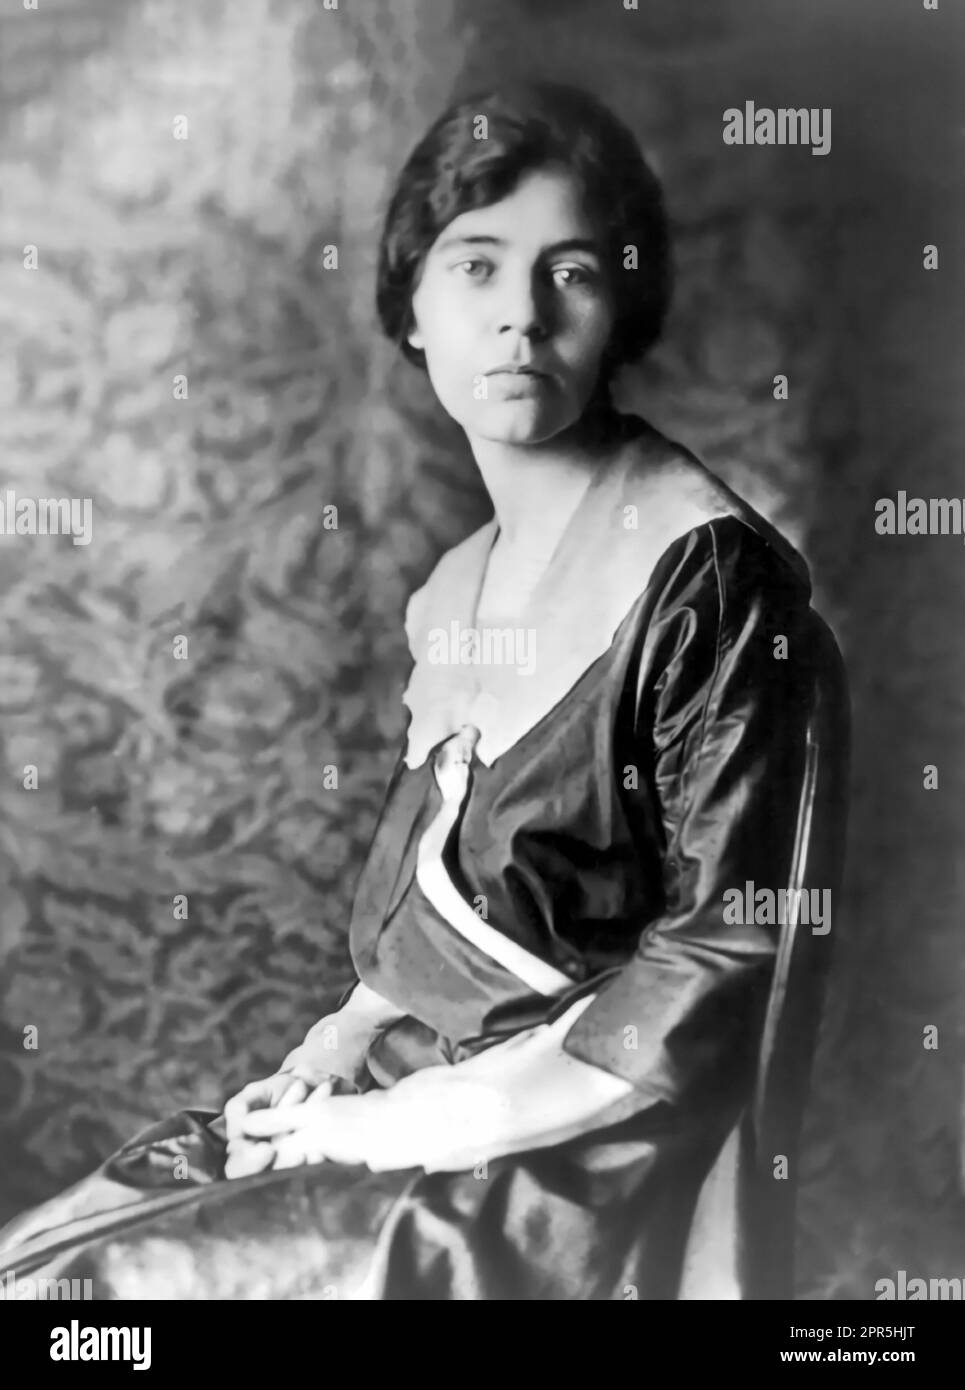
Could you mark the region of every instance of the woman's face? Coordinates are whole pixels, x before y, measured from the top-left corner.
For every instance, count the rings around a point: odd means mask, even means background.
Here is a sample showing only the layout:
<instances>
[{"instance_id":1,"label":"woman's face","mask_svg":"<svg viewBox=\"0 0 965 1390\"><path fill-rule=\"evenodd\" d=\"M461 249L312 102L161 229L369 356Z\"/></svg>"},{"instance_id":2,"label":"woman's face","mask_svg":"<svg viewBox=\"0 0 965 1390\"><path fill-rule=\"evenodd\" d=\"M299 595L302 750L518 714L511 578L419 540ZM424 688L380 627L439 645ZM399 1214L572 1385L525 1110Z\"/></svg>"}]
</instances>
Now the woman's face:
<instances>
[{"instance_id":1,"label":"woman's face","mask_svg":"<svg viewBox=\"0 0 965 1390\"><path fill-rule=\"evenodd\" d=\"M473 437L524 445L546 441L579 420L596 384L602 356L614 324L612 299L604 271L603 250L567 171L548 166L523 175L513 192L497 203L459 215L440 233L427 255L412 303L414 327L408 342L424 351L430 380L444 408Z\"/></svg>"}]
</instances>

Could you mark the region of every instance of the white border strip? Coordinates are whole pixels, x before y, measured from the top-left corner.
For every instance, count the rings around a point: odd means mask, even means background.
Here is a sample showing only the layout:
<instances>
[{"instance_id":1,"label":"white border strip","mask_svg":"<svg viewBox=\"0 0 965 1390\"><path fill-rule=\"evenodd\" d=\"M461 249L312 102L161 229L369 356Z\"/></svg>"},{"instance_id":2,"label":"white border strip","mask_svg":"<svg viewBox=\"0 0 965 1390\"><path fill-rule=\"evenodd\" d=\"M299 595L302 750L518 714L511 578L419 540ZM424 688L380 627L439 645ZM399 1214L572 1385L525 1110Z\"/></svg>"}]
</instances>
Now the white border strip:
<instances>
[{"instance_id":1,"label":"white border strip","mask_svg":"<svg viewBox=\"0 0 965 1390\"><path fill-rule=\"evenodd\" d=\"M562 972L507 937L483 920L469 905L452 882L442 858L444 847L457 818L468 784L468 767L466 763L444 764L441 778L437 771L437 779L444 792L444 799L439 811L420 838L417 855L416 879L426 898L445 921L474 946L543 996L557 996L576 983Z\"/></svg>"}]
</instances>

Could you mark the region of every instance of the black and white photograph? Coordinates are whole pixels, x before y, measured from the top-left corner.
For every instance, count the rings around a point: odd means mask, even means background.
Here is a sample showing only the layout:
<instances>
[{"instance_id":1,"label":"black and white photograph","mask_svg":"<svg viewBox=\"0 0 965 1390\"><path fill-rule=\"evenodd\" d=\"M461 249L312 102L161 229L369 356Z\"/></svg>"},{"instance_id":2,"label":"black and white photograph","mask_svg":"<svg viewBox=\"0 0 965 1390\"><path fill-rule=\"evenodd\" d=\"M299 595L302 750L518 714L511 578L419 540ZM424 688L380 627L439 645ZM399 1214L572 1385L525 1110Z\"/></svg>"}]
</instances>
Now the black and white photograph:
<instances>
[{"instance_id":1,"label":"black and white photograph","mask_svg":"<svg viewBox=\"0 0 965 1390\"><path fill-rule=\"evenodd\" d=\"M148 1303L322 1301L682 1301L695 1342L721 1302L775 1303L769 1369L794 1361L921 1362L920 1304L962 1300L965 1275L965 766L963 278L965 11L958 0L157 0L11 0L0 8L0 594L0 1301L47 1304L39 1362L125 1361L135 1370L177 1365L177 1339Z\"/></svg>"}]
</instances>

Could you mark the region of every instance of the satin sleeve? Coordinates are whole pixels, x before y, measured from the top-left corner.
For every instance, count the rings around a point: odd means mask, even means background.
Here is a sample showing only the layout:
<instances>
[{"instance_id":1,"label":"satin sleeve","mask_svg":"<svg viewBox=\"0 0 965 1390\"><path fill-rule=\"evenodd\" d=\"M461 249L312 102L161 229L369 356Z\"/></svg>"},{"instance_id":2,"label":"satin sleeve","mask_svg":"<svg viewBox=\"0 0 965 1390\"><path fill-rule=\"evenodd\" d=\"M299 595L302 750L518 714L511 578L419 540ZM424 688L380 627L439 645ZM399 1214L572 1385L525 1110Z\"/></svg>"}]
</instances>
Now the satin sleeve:
<instances>
[{"instance_id":1,"label":"satin sleeve","mask_svg":"<svg viewBox=\"0 0 965 1390\"><path fill-rule=\"evenodd\" d=\"M778 942L778 927L728 919L738 915L725 892L787 886L803 775L808 702L805 623L811 591L761 536L734 518L710 521L688 542L652 610L633 683L641 691L632 733L642 774L646 769L662 829L663 912L644 925L633 957L602 981L594 999L562 1040L564 1052L627 1080L644 1101L683 1110L718 1092L754 1061Z\"/></svg>"}]
</instances>

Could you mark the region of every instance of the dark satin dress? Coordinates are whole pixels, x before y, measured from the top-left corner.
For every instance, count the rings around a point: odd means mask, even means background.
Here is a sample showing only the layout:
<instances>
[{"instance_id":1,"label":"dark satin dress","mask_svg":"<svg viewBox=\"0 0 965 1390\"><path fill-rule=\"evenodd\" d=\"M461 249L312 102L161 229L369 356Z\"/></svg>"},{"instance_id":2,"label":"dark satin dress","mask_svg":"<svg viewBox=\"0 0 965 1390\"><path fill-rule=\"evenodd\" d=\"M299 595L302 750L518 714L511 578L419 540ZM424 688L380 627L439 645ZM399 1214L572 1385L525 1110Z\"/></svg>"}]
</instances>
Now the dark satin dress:
<instances>
[{"instance_id":1,"label":"dark satin dress","mask_svg":"<svg viewBox=\"0 0 965 1390\"><path fill-rule=\"evenodd\" d=\"M526 661L486 667L454 656L466 627L471 627L495 520L446 554L406 611L414 665L408 689L409 727L355 897L349 942L359 979L406 1011L369 1048L362 1088L388 1086L418 1067L458 1062L516 1033L558 1019L580 996L594 996L561 1043L568 1054L623 1078L634 1088L621 1118L567 1142L495 1160L469 1172L381 1172L329 1162L225 1182L220 1121L213 1114L190 1110L154 1126L110 1158L95 1175L0 1232L0 1271L90 1279L101 1298L674 1299L697 1191L748 1096L775 954L776 928L724 917L725 892L786 884L804 763L807 572L783 540L679 446L632 418L618 460L597 473L518 623L535 641ZM437 767L456 730L481 729L434 860L425 848L447 810Z\"/></svg>"}]
</instances>

